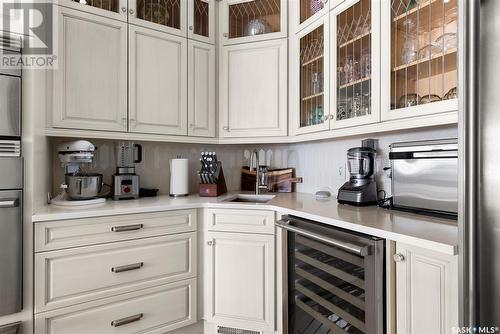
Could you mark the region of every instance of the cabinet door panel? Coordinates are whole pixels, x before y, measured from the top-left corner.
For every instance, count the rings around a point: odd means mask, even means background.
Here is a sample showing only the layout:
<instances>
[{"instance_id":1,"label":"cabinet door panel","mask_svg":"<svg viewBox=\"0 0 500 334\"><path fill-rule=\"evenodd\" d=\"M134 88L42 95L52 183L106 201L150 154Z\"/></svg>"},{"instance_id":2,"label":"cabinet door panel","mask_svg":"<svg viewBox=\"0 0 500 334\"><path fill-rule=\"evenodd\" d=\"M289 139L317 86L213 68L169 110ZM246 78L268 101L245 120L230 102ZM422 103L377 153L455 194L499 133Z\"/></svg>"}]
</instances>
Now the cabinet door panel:
<instances>
[{"instance_id":1,"label":"cabinet door panel","mask_svg":"<svg viewBox=\"0 0 500 334\"><path fill-rule=\"evenodd\" d=\"M128 0L128 19L129 23L147 28L161 31L180 36L187 37L187 0Z\"/></svg>"},{"instance_id":2,"label":"cabinet door panel","mask_svg":"<svg viewBox=\"0 0 500 334\"><path fill-rule=\"evenodd\" d=\"M188 121L189 125L188 136L215 137L215 46L208 44L190 40L188 44Z\"/></svg>"},{"instance_id":3,"label":"cabinet door panel","mask_svg":"<svg viewBox=\"0 0 500 334\"><path fill-rule=\"evenodd\" d=\"M458 325L458 292L457 257L438 253L403 244L397 242L396 249L397 254L404 256L404 261L396 263L396 277L397 333L450 333L453 327Z\"/></svg>"},{"instance_id":4,"label":"cabinet door panel","mask_svg":"<svg viewBox=\"0 0 500 334\"><path fill-rule=\"evenodd\" d=\"M57 127L95 130L126 131L127 101L127 32L125 23L62 7L58 7L59 51L59 68L54 71L52 126Z\"/></svg>"},{"instance_id":5,"label":"cabinet door panel","mask_svg":"<svg viewBox=\"0 0 500 334\"><path fill-rule=\"evenodd\" d=\"M57 3L58 5L87 12L89 13L107 17L122 21L127 22L127 0L88 0L80 2L73 0L59 0Z\"/></svg>"},{"instance_id":6,"label":"cabinet door panel","mask_svg":"<svg viewBox=\"0 0 500 334\"><path fill-rule=\"evenodd\" d=\"M129 90L130 132L181 135L187 135L187 39L143 28L130 25L129 30L130 47L129 62Z\"/></svg>"},{"instance_id":7,"label":"cabinet door panel","mask_svg":"<svg viewBox=\"0 0 500 334\"><path fill-rule=\"evenodd\" d=\"M215 44L215 0L188 0L188 37L195 40L212 44Z\"/></svg>"},{"instance_id":8,"label":"cabinet door panel","mask_svg":"<svg viewBox=\"0 0 500 334\"><path fill-rule=\"evenodd\" d=\"M274 136L286 136L287 132L286 120L287 116L286 86L287 80L287 39L269 41L223 47L222 51L220 80L221 84L220 103L222 114L221 133L223 137L251 137Z\"/></svg>"},{"instance_id":9,"label":"cabinet door panel","mask_svg":"<svg viewBox=\"0 0 500 334\"><path fill-rule=\"evenodd\" d=\"M218 232L207 232L207 242L213 244L205 249L207 271L206 291L207 295L206 306L207 320L222 326L236 327L253 330L261 330L270 331L274 330L274 279L275 275L274 260L274 236L268 235L241 234Z\"/></svg>"}]
</instances>

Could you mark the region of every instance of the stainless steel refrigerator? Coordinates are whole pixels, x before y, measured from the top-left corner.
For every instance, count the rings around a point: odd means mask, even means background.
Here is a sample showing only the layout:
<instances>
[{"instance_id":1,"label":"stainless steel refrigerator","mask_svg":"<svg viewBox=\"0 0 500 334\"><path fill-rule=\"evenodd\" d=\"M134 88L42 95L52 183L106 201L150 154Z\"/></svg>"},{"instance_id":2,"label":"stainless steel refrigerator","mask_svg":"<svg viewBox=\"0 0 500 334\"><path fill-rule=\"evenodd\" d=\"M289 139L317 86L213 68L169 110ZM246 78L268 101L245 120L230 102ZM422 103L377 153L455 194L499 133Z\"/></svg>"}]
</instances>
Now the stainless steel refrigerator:
<instances>
[{"instance_id":1,"label":"stainless steel refrigerator","mask_svg":"<svg viewBox=\"0 0 500 334\"><path fill-rule=\"evenodd\" d=\"M459 61L464 70L460 75L459 97L460 101L459 126L460 148L459 234L460 240L460 280L461 314L462 326L473 327L500 327L500 0L460 0L463 19L460 30L460 47Z\"/></svg>"}]
</instances>

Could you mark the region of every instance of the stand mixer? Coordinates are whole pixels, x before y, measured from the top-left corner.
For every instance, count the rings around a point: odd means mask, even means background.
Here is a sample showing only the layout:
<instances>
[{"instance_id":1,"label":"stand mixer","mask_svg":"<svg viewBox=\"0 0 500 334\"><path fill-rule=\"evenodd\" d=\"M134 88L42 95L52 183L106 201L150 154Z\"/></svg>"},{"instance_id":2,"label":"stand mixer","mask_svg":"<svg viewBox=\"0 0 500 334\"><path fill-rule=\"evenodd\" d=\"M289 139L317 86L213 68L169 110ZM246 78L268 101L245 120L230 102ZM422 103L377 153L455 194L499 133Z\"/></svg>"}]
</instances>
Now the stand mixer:
<instances>
[{"instance_id":1,"label":"stand mixer","mask_svg":"<svg viewBox=\"0 0 500 334\"><path fill-rule=\"evenodd\" d=\"M91 143L84 140L70 142L61 144L58 148L58 156L65 171L65 181L61 186L62 192L50 201L51 204L63 206L77 206L104 203L106 198L98 198L99 194L102 189L103 181L103 175L98 173L88 172L87 169L93 167L96 147Z\"/></svg>"},{"instance_id":2,"label":"stand mixer","mask_svg":"<svg viewBox=\"0 0 500 334\"><path fill-rule=\"evenodd\" d=\"M374 175L375 165L375 158L376 152L374 142L373 140L367 140L362 142L362 147L351 148L347 152L348 165L350 176L350 178L339 190L337 198L339 204L348 204L356 206L365 206L377 204L377 186Z\"/></svg>"}]
</instances>

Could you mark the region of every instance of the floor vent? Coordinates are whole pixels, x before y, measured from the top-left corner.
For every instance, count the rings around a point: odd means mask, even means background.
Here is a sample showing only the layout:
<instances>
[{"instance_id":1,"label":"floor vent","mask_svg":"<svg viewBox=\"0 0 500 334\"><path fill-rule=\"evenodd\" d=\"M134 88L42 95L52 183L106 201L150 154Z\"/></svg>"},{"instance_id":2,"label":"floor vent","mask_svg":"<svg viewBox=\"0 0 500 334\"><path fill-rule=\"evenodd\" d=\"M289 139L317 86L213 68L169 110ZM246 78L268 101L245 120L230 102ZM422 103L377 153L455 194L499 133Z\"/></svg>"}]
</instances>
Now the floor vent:
<instances>
[{"instance_id":1,"label":"floor vent","mask_svg":"<svg viewBox=\"0 0 500 334\"><path fill-rule=\"evenodd\" d=\"M238 328L226 327L222 326L218 326L217 329L217 333L222 334L261 334L261 332L259 331L255 331Z\"/></svg>"}]
</instances>

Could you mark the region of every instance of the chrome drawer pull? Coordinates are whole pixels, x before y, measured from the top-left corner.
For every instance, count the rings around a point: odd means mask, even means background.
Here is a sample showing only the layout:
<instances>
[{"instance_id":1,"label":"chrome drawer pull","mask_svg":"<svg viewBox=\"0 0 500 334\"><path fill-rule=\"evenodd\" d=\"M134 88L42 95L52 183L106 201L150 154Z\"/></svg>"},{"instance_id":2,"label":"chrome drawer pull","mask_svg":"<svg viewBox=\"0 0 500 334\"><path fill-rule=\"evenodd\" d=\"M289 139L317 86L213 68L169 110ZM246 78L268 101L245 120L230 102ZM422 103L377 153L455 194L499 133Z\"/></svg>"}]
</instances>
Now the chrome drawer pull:
<instances>
[{"instance_id":1,"label":"chrome drawer pull","mask_svg":"<svg viewBox=\"0 0 500 334\"><path fill-rule=\"evenodd\" d=\"M17 207L19 206L19 202L18 199L13 199L11 200L1 200L0 203L0 208L12 208Z\"/></svg>"},{"instance_id":2,"label":"chrome drawer pull","mask_svg":"<svg viewBox=\"0 0 500 334\"><path fill-rule=\"evenodd\" d=\"M143 228L143 224L134 224L134 225L116 226L112 227L111 230L111 231L115 232L119 232L132 231L139 230Z\"/></svg>"},{"instance_id":3,"label":"chrome drawer pull","mask_svg":"<svg viewBox=\"0 0 500 334\"><path fill-rule=\"evenodd\" d=\"M143 262L140 262L138 263L131 264L127 265L119 266L111 268L111 271L115 273L117 273L129 271L139 269L142 267L143 267Z\"/></svg>"},{"instance_id":4,"label":"chrome drawer pull","mask_svg":"<svg viewBox=\"0 0 500 334\"><path fill-rule=\"evenodd\" d=\"M111 326L116 327L118 327L124 325L141 320L143 316L143 313L139 313L139 314L134 315L120 319L111 321Z\"/></svg>"}]
</instances>

